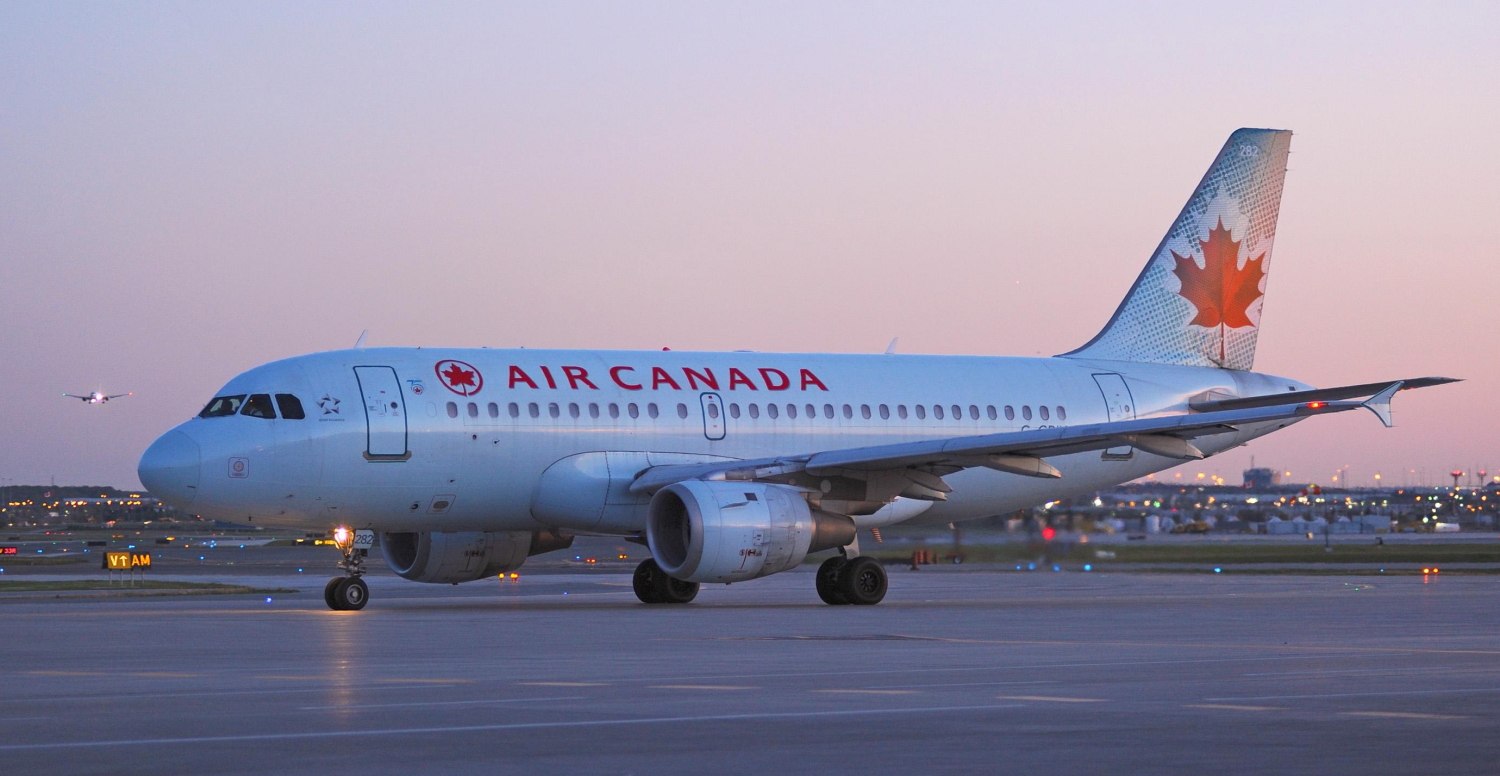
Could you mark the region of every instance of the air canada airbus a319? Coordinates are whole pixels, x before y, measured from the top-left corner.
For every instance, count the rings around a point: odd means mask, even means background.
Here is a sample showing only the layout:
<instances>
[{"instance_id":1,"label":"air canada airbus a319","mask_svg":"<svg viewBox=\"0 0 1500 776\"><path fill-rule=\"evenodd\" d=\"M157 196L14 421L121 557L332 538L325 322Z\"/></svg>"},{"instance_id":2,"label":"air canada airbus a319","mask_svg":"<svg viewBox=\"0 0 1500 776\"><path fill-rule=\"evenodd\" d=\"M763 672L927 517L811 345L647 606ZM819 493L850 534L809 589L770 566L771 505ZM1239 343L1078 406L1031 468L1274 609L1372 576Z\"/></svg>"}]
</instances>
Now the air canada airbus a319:
<instances>
[{"instance_id":1,"label":"air canada airbus a319","mask_svg":"<svg viewBox=\"0 0 1500 776\"><path fill-rule=\"evenodd\" d=\"M362 558L377 534L388 566L409 581L457 584L515 570L531 555L567 548L578 534L619 536L648 545L651 555L635 572L635 594L646 603L687 603L704 583L740 582L796 568L809 553L837 549L816 573L816 591L827 604L878 604L888 589L883 566L858 552L857 530L908 521L947 523L996 515L1114 485L1233 448L1313 416L1364 408L1389 427L1394 393L1452 381L1427 377L1321 389L1252 370L1291 134L1285 130L1243 129L1233 132L1102 332L1076 350L1051 358L557 350L362 348L305 355L258 366L230 380L196 417L163 434L142 455L138 476L152 494L183 510L235 522L333 531L344 554L325 596L332 609L361 609L368 599Z\"/></svg>"}]
</instances>

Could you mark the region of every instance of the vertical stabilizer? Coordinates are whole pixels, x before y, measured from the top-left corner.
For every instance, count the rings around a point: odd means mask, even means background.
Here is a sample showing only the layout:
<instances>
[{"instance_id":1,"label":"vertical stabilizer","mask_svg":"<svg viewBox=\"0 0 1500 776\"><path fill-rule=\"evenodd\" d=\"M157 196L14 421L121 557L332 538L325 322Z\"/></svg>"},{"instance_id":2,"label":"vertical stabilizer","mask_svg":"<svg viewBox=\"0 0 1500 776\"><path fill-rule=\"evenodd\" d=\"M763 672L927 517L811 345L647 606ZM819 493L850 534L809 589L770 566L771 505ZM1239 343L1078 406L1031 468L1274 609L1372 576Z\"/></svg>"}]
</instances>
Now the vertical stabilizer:
<instances>
[{"instance_id":1,"label":"vertical stabilizer","mask_svg":"<svg viewBox=\"0 0 1500 776\"><path fill-rule=\"evenodd\" d=\"M1109 322L1088 344L1063 356L1084 358L1204 366L1241 370L1252 369L1291 136L1290 130L1240 129L1232 134Z\"/></svg>"}]
</instances>

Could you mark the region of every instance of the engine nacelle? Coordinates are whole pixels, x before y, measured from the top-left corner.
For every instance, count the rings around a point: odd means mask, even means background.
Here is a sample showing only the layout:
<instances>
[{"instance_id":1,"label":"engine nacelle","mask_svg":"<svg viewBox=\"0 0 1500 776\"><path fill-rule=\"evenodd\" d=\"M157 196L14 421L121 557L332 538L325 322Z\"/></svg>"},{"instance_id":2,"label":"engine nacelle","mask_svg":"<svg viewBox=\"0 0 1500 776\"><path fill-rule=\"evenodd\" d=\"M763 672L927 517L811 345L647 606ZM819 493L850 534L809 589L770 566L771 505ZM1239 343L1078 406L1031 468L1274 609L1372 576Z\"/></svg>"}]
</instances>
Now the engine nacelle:
<instances>
[{"instance_id":1,"label":"engine nacelle","mask_svg":"<svg viewBox=\"0 0 1500 776\"><path fill-rule=\"evenodd\" d=\"M668 575L684 581L730 583L782 572L800 564L808 553L846 545L854 539L856 529L852 518L813 510L795 488L757 483L686 481L664 487L653 496L648 510L647 539L655 561Z\"/></svg>"},{"instance_id":2,"label":"engine nacelle","mask_svg":"<svg viewBox=\"0 0 1500 776\"><path fill-rule=\"evenodd\" d=\"M475 580L508 572L520 567L528 556L565 548L571 545L573 537L545 532L402 532L382 534L382 551L389 567L400 576L411 581L453 584Z\"/></svg>"}]
</instances>

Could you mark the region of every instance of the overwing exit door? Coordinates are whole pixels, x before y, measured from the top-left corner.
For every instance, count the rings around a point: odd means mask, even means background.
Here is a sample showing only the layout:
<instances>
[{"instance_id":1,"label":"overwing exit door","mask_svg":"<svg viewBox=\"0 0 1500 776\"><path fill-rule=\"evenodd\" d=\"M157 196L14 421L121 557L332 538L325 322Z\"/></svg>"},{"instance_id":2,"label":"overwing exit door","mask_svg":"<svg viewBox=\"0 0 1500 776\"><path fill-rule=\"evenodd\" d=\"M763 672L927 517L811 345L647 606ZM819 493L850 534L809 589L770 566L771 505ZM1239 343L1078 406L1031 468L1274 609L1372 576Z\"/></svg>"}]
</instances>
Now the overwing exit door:
<instances>
[{"instance_id":1,"label":"overwing exit door","mask_svg":"<svg viewBox=\"0 0 1500 776\"><path fill-rule=\"evenodd\" d=\"M1134 402L1128 387L1121 375L1114 373L1099 373L1092 375L1105 401L1109 422L1115 422L1135 419ZM1128 445L1106 449L1101 458L1108 460L1120 460L1129 459L1133 453L1133 448Z\"/></svg>"},{"instance_id":2,"label":"overwing exit door","mask_svg":"<svg viewBox=\"0 0 1500 776\"><path fill-rule=\"evenodd\" d=\"M406 460L409 456L407 445L407 425L405 401L394 368L386 366L355 366L354 371L361 390L367 423L367 446L365 457L370 460Z\"/></svg>"},{"instance_id":3,"label":"overwing exit door","mask_svg":"<svg viewBox=\"0 0 1500 776\"><path fill-rule=\"evenodd\" d=\"M722 402L718 393L701 393L701 405L702 409L705 435L709 440L721 440L725 438L726 430Z\"/></svg>"}]
</instances>

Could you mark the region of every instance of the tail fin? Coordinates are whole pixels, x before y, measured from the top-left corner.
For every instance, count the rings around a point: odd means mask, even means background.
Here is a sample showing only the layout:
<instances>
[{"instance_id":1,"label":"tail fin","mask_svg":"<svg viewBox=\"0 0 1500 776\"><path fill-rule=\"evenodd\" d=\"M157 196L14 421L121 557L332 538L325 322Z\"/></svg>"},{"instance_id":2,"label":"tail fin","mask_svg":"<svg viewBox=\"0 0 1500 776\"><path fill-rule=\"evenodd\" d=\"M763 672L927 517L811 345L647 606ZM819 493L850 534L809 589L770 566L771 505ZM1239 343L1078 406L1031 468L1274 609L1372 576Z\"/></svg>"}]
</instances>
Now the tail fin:
<instances>
[{"instance_id":1,"label":"tail fin","mask_svg":"<svg viewBox=\"0 0 1500 776\"><path fill-rule=\"evenodd\" d=\"M1290 130L1238 129L1230 137L1109 322L1088 344L1063 355L1067 357L1206 366L1249 371L1253 362L1291 135Z\"/></svg>"}]
</instances>

